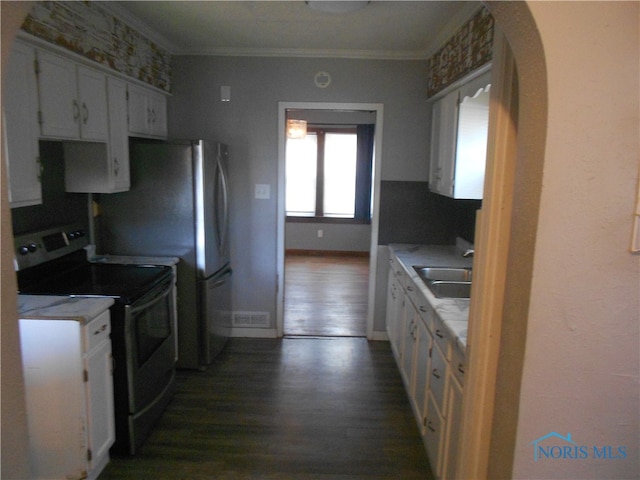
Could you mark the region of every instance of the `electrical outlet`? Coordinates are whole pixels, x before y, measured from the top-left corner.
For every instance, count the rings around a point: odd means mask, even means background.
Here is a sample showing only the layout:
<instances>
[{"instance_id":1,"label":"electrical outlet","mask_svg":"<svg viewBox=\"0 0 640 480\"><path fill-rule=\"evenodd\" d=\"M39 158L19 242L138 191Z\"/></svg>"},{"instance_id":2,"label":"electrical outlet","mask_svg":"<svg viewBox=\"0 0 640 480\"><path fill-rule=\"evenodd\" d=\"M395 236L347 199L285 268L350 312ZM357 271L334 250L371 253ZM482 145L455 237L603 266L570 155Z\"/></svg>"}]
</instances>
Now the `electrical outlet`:
<instances>
[{"instance_id":1,"label":"electrical outlet","mask_svg":"<svg viewBox=\"0 0 640 480\"><path fill-rule=\"evenodd\" d=\"M323 238L323 231L322 229L318 229L317 232L317 237L319 238Z\"/></svg>"}]
</instances>

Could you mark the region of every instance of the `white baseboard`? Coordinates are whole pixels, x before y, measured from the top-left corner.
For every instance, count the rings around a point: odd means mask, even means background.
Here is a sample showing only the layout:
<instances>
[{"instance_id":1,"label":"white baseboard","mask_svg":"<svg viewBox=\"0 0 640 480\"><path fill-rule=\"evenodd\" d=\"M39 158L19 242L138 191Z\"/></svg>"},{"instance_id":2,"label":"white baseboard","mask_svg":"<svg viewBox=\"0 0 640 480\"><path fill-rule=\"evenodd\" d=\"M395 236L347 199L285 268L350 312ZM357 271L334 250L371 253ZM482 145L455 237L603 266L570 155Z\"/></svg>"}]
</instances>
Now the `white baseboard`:
<instances>
[{"instance_id":1,"label":"white baseboard","mask_svg":"<svg viewBox=\"0 0 640 480\"><path fill-rule=\"evenodd\" d=\"M389 339L388 335L386 331L374 331L372 335L372 336L371 340L376 341L389 341Z\"/></svg>"},{"instance_id":2,"label":"white baseboard","mask_svg":"<svg viewBox=\"0 0 640 480\"><path fill-rule=\"evenodd\" d=\"M233 327L230 333L230 337L238 337L261 338L277 338L277 333L275 329L253 328L245 328Z\"/></svg>"}]
</instances>

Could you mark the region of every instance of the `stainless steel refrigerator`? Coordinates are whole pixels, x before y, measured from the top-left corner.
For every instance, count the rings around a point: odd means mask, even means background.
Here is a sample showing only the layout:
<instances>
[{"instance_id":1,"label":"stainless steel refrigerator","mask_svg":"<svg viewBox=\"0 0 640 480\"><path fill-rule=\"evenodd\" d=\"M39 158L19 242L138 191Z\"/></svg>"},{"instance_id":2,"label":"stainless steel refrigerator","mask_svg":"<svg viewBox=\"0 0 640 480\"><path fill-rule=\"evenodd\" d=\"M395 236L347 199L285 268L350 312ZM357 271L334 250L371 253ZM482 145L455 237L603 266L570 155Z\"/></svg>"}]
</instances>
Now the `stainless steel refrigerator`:
<instances>
[{"instance_id":1,"label":"stainless steel refrigerator","mask_svg":"<svg viewBox=\"0 0 640 480\"><path fill-rule=\"evenodd\" d=\"M101 212L96 222L96 229L99 233L98 247L101 254L160 256L179 256L177 279L178 313L178 368L202 368L211 362L224 346L231 327L231 270L229 252L229 197L227 175L228 147L220 143L208 143L202 140L184 141L162 141L130 139L131 190L126 192L99 196Z\"/></svg>"}]
</instances>

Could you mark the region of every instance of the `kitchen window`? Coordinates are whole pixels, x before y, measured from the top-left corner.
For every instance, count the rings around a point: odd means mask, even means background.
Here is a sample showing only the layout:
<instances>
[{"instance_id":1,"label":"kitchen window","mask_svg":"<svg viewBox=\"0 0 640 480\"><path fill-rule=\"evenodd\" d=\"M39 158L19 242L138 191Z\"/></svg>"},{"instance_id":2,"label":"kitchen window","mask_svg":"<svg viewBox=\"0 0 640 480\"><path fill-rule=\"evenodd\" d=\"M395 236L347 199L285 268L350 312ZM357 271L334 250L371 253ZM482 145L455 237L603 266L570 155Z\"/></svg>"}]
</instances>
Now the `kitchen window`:
<instances>
[{"instance_id":1,"label":"kitchen window","mask_svg":"<svg viewBox=\"0 0 640 480\"><path fill-rule=\"evenodd\" d=\"M373 125L360 125L356 127L327 127L309 126L306 137L298 139L287 139L286 150L286 213L288 221L316 221L321 220L339 223L369 223L371 215L371 183L373 140Z\"/></svg>"}]
</instances>

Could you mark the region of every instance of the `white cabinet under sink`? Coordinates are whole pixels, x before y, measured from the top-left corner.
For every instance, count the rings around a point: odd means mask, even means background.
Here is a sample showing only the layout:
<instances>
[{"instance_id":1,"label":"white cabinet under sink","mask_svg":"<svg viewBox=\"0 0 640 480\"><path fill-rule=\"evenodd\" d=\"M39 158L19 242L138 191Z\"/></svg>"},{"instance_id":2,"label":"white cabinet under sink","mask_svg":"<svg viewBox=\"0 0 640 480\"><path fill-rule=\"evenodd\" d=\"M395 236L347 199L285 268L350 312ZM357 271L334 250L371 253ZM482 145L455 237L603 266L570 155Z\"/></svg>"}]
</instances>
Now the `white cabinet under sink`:
<instances>
[{"instance_id":1,"label":"white cabinet under sink","mask_svg":"<svg viewBox=\"0 0 640 480\"><path fill-rule=\"evenodd\" d=\"M454 479L458 452L465 364L465 353L424 292L424 287L416 282L423 282L418 276L408 274L412 267L403 264L392 251L388 281L386 320L387 331L395 358L428 456L432 471L438 479Z\"/></svg>"}]
</instances>

